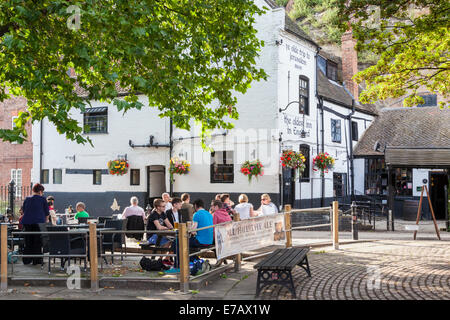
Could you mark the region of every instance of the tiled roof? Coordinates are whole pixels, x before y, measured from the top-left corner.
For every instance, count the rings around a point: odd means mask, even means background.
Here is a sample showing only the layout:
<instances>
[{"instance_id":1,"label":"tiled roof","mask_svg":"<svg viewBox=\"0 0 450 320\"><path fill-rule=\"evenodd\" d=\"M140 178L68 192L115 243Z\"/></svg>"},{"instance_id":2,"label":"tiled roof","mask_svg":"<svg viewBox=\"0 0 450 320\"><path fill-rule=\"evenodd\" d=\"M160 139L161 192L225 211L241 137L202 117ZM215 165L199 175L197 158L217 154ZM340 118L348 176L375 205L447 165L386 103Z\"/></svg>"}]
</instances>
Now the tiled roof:
<instances>
[{"instance_id":1,"label":"tiled roof","mask_svg":"<svg viewBox=\"0 0 450 320\"><path fill-rule=\"evenodd\" d=\"M319 47L320 46L316 43L314 41L310 36L299 27L297 23L292 20L286 13L285 16L285 30L292 33L301 38L311 43L317 47Z\"/></svg>"},{"instance_id":2,"label":"tiled roof","mask_svg":"<svg viewBox=\"0 0 450 320\"><path fill-rule=\"evenodd\" d=\"M411 108L403 107L401 108L385 108L380 111L378 117L365 132L355 147L354 152L354 156L373 156L378 155L382 156L385 146L393 147L430 148L450 148L450 109L441 109L437 107L424 107L420 108L416 107ZM377 152L374 150L376 142L380 145Z\"/></svg>"},{"instance_id":3,"label":"tiled roof","mask_svg":"<svg viewBox=\"0 0 450 320\"><path fill-rule=\"evenodd\" d=\"M339 104L348 108L352 108L352 97L345 88L341 85L333 81L330 81L318 67L317 72L317 87L318 95L323 97L325 100ZM365 113L373 115L378 115L377 107L372 104L362 104L355 101L355 110Z\"/></svg>"},{"instance_id":4,"label":"tiled roof","mask_svg":"<svg viewBox=\"0 0 450 320\"><path fill-rule=\"evenodd\" d=\"M88 96L89 92L80 86L78 82L76 82L74 86L75 88L74 93L79 96L83 98L88 98ZM115 86L116 90L119 95L123 95L129 93L129 91L128 90L121 87L120 87L119 83L116 83Z\"/></svg>"},{"instance_id":5,"label":"tiled roof","mask_svg":"<svg viewBox=\"0 0 450 320\"><path fill-rule=\"evenodd\" d=\"M276 1L270 0L265 0L265 1L270 7L272 9L279 7L281 7L274 2Z\"/></svg>"}]
</instances>

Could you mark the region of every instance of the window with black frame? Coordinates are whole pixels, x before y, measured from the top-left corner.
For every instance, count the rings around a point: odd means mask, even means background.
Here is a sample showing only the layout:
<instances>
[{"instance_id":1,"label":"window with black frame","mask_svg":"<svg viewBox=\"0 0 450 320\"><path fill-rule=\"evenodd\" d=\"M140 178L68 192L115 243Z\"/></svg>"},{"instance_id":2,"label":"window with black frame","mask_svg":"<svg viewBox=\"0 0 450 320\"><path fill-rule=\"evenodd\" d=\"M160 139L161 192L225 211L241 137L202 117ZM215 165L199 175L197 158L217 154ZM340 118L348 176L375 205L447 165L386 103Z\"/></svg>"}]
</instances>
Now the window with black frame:
<instances>
[{"instance_id":1,"label":"window with black frame","mask_svg":"<svg viewBox=\"0 0 450 320\"><path fill-rule=\"evenodd\" d=\"M210 183L234 183L234 170L233 151L217 151L211 153L210 178Z\"/></svg>"},{"instance_id":2,"label":"window with black frame","mask_svg":"<svg viewBox=\"0 0 450 320\"><path fill-rule=\"evenodd\" d=\"M107 133L108 113L108 107L98 107L86 109L83 116L84 124L84 133L94 134L97 133Z\"/></svg>"},{"instance_id":3,"label":"window with black frame","mask_svg":"<svg viewBox=\"0 0 450 320\"><path fill-rule=\"evenodd\" d=\"M341 143L341 120L333 119L331 119L331 134L332 142Z\"/></svg>"},{"instance_id":4,"label":"window with black frame","mask_svg":"<svg viewBox=\"0 0 450 320\"><path fill-rule=\"evenodd\" d=\"M101 185L102 183L102 171L100 170L93 170L93 184L96 185Z\"/></svg>"},{"instance_id":5,"label":"window with black frame","mask_svg":"<svg viewBox=\"0 0 450 320\"><path fill-rule=\"evenodd\" d=\"M62 169L53 169L53 184L62 184Z\"/></svg>"},{"instance_id":6,"label":"window with black frame","mask_svg":"<svg viewBox=\"0 0 450 320\"><path fill-rule=\"evenodd\" d=\"M337 72L337 68L338 70L337 64L333 62L328 60L327 63L327 72L326 70L327 78L329 78L330 80L337 81L338 81Z\"/></svg>"},{"instance_id":7,"label":"window with black frame","mask_svg":"<svg viewBox=\"0 0 450 320\"><path fill-rule=\"evenodd\" d=\"M308 78L304 76L300 76L299 79L299 109L300 107L299 113L302 114L309 115L309 80Z\"/></svg>"},{"instance_id":8,"label":"window with black frame","mask_svg":"<svg viewBox=\"0 0 450 320\"><path fill-rule=\"evenodd\" d=\"M131 169L130 172L130 185L140 185L140 169Z\"/></svg>"},{"instance_id":9,"label":"window with black frame","mask_svg":"<svg viewBox=\"0 0 450 320\"><path fill-rule=\"evenodd\" d=\"M305 158L305 169L300 179L301 182L309 182L310 180L310 146L305 144L301 144L303 145L300 145L300 152L302 153Z\"/></svg>"},{"instance_id":10,"label":"window with black frame","mask_svg":"<svg viewBox=\"0 0 450 320\"><path fill-rule=\"evenodd\" d=\"M345 197L347 193L346 186L347 173L338 173L334 172L333 175L333 188L334 196L337 197Z\"/></svg>"},{"instance_id":11,"label":"window with black frame","mask_svg":"<svg viewBox=\"0 0 450 320\"><path fill-rule=\"evenodd\" d=\"M422 95L420 96L424 99L424 103L423 104L419 104L418 107L424 107L433 106L437 106L437 95L435 94L431 94L429 95Z\"/></svg>"},{"instance_id":12,"label":"window with black frame","mask_svg":"<svg viewBox=\"0 0 450 320\"><path fill-rule=\"evenodd\" d=\"M354 141L358 141L359 137L358 136L358 123L356 121L352 121L351 123L352 127L351 130L352 128L352 140Z\"/></svg>"},{"instance_id":13,"label":"window with black frame","mask_svg":"<svg viewBox=\"0 0 450 320\"><path fill-rule=\"evenodd\" d=\"M41 172L41 184L49 184L49 169L43 169Z\"/></svg>"}]
</instances>

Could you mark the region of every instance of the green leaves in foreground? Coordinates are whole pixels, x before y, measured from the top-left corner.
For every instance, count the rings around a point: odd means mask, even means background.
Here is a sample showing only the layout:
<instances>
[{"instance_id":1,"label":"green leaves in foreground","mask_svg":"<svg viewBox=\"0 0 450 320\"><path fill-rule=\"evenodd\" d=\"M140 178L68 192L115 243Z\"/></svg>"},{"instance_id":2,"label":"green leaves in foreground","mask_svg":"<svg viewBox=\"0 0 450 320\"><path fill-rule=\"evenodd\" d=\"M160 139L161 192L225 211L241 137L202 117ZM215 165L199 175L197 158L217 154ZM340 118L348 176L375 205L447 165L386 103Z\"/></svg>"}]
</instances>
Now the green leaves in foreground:
<instances>
[{"instance_id":1,"label":"green leaves in foreground","mask_svg":"<svg viewBox=\"0 0 450 320\"><path fill-rule=\"evenodd\" d=\"M340 15L343 28L347 28L350 22L357 44L357 51L363 51L368 50L382 57L377 64L357 74L355 78L357 82L365 82L367 87L359 97L362 102L367 103L388 98L397 98L406 95L404 102L405 107L425 103L420 93L429 91L441 94L443 98L440 102L440 107L450 107L450 61L449 57L450 39L450 21L449 17L450 9L450 2L438 0L412 0L408 1L400 0L355 0L349 1L339 0L340 6Z\"/></svg>"},{"instance_id":2,"label":"green leaves in foreground","mask_svg":"<svg viewBox=\"0 0 450 320\"><path fill-rule=\"evenodd\" d=\"M172 117L174 125L188 130L193 120L201 124L203 137L212 128L232 128L225 116L237 120L236 99L231 92L245 93L252 81L266 78L266 73L253 65L263 43L257 39L254 27L255 16L263 13L251 0L157 0L153 1L137 0L122 1L116 0L92 0L80 1L50 0L3 0L0 4L0 102L12 96L24 96L27 100L27 110L21 113L16 121L17 128L13 130L0 129L0 139L11 141L20 141L27 136L23 125L29 121L38 121L46 118L56 126L58 132L79 143L87 142L80 124L70 116L87 108L90 100L97 100L115 104L120 111L143 108L143 104L136 98L140 94L147 96L149 105L158 109L161 117ZM75 69L76 77L70 77L67 72L71 68ZM123 98L125 90L129 96Z\"/></svg>"}]
</instances>

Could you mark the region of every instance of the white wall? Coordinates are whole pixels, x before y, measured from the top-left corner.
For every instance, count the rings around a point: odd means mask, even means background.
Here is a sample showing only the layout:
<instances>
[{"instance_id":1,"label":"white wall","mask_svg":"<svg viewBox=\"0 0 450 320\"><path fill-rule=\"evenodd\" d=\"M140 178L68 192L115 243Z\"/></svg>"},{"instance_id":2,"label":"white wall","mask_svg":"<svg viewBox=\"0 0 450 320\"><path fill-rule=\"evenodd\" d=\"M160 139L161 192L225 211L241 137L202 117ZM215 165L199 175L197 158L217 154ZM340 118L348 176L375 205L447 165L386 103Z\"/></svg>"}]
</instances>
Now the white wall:
<instances>
[{"instance_id":1,"label":"white wall","mask_svg":"<svg viewBox=\"0 0 450 320\"><path fill-rule=\"evenodd\" d=\"M43 163L42 168L50 170L50 184L44 186L48 192L60 192L65 191L80 192L126 191L146 191L145 176L146 178L145 167L149 165L168 165L168 148L130 148L129 139L135 144L148 144L150 134L155 136L154 143L168 144L169 126L167 119L160 119L157 114L157 110L150 108L143 108L142 111L130 110L124 115L116 109L115 105L98 102L92 102L92 107L108 106L108 134L88 134L93 143L93 147L88 144L82 145L66 140L65 136L58 133L55 127L44 119L43 138ZM129 174L121 176L102 175L102 185L93 185L93 178L91 174L67 174L63 171L63 184L52 184L52 169L106 169L108 161L116 159L118 155L126 155L131 169L141 169L141 186L130 186L130 178ZM34 181L39 181L39 123L35 123L33 127L33 133L34 156ZM83 115L78 111L74 111L71 116L83 125ZM141 96L139 100L147 106L146 98ZM75 155L75 162L65 158Z\"/></svg>"}]
</instances>

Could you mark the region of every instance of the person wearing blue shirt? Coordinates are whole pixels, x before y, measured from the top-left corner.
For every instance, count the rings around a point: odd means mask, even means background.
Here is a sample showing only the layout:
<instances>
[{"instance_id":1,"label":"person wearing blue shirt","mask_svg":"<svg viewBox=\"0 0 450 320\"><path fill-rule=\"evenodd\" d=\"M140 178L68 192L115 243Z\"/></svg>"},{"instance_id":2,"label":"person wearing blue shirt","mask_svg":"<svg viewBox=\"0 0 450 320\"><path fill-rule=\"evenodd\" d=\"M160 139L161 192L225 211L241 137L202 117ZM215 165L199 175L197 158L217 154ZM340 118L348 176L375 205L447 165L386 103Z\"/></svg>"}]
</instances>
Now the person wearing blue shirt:
<instances>
[{"instance_id":1,"label":"person wearing blue shirt","mask_svg":"<svg viewBox=\"0 0 450 320\"><path fill-rule=\"evenodd\" d=\"M192 229L205 228L203 227L213 226L213 218L212 214L204 209L204 204L203 200L199 199L193 202L194 210L196 211L193 216L193 222ZM213 227L205 229L190 233L194 236L189 237L189 248L199 248L207 246L213 244L214 232ZM175 241L172 245L171 250L177 254L177 258L175 260L174 267L177 271L179 267L178 263L179 259L178 254L179 249L178 246L178 241Z\"/></svg>"},{"instance_id":2,"label":"person wearing blue shirt","mask_svg":"<svg viewBox=\"0 0 450 320\"><path fill-rule=\"evenodd\" d=\"M193 217L193 229L208 227L213 225L213 217L211 213L204 209L204 203L201 199L197 199L193 204L196 211ZM213 228L206 229L197 231L199 232L194 232L195 236L190 238L189 243L189 247L199 247L207 245L211 245L213 243L214 233Z\"/></svg>"},{"instance_id":3,"label":"person wearing blue shirt","mask_svg":"<svg viewBox=\"0 0 450 320\"><path fill-rule=\"evenodd\" d=\"M24 232L41 231L39 225L49 221L49 207L46 198L43 197L44 187L40 184L35 184L32 189L32 196L25 198L23 205L23 217L21 222L23 226ZM42 254L42 239L40 234L35 235L29 234L24 236L24 255L38 255ZM43 264L43 257L32 257L34 258L23 257L23 263L26 264L34 263L32 265Z\"/></svg>"}]
</instances>

